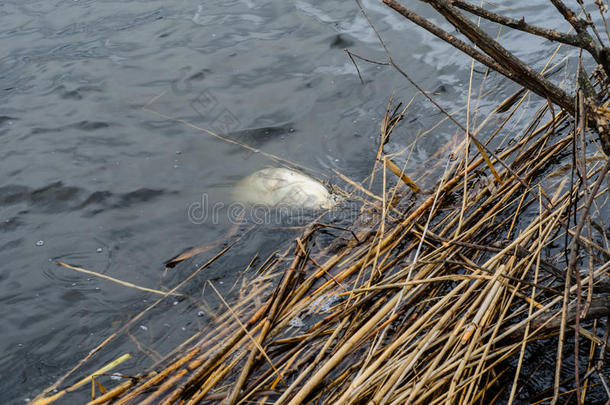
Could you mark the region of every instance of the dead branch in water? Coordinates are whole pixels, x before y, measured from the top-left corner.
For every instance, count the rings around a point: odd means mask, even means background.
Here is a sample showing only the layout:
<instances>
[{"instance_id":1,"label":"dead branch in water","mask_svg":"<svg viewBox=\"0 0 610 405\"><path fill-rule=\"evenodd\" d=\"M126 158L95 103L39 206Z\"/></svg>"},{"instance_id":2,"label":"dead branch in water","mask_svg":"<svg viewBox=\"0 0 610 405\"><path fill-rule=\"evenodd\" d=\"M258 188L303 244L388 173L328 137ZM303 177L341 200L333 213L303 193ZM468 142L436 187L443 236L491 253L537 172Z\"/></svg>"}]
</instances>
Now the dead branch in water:
<instances>
[{"instance_id":1,"label":"dead branch in water","mask_svg":"<svg viewBox=\"0 0 610 405\"><path fill-rule=\"evenodd\" d=\"M588 30L595 29L589 17L587 21L581 19L559 0L550 0L560 13L572 26L577 34L566 34L525 23L525 18L517 20L491 12L462 0L419 0L431 5L436 10L475 46L471 46L462 41L405 7L395 0L383 0L384 3L406 18L469 55L479 62L496 71L542 97L550 100L574 116L577 112L576 98L558 87L538 73L506 49L458 10L459 8L492 22L544 38L580 48L589 53L605 72L605 81L610 75L610 48L601 43L601 38L596 34L597 43ZM610 157L610 114L601 100L607 100L607 95L601 94L588 94L586 105L593 129L597 131L601 145L606 154ZM479 52L475 47L479 48L483 53Z\"/></svg>"}]
</instances>

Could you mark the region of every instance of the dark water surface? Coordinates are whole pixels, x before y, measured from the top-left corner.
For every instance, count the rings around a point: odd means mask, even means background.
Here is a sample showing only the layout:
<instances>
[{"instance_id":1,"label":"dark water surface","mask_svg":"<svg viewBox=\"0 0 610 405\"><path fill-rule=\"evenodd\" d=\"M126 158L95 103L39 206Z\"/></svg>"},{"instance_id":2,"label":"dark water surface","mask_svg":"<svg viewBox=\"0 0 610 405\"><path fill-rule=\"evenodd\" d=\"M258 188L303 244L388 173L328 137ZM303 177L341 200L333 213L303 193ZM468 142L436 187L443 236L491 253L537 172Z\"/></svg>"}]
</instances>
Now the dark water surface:
<instances>
[{"instance_id":1,"label":"dark water surface","mask_svg":"<svg viewBox=\"0 0 610 405\"><path fill-rule=\"evenodd\" d=\"M89 0L41 1L3 0L0 4L0 384L1 403L22 403L55 381L109 335L155 300L157 296L56 266L59 260L142 286L160 289L173 287L224 246L220 242L233 228L227 219L195 221L187 215L188 207L206 198L209 204L227 201L231 184L253 171L276 163L265 154L276 155L308 168L319 177L336 182L335 169L358 181L368 174L374 161L380 121L391 92L406 102L416 93L397 73L385 67L359 63L366 84L362 86L344 47L370 58L384 58L378 42L354 3L336 1L316 2L311 0L206 2L196 1L95 1ZM464 106L470 60L413 26L376 1L363 2L389 46L396 61L450 110ZM131 330L140 344L163 355L201 327L200 308L189 301L166 301L153 316ZM262 229L244 236L237 249L199 276L185 291L199 297L205 280L212 280L226 295L233 281L257 251L263 257L292 238L291 232ZM419 97L396 134L398 149L440 119L439 113ZM453 136L456 129L442 126L417 145L408 168L424 166L435 150ZM506 31L506 39L521 56L541 67L554 49L548 43L520 40L517 34ZM133 339L116 340L78 375L90 372L125 352L139 353ZM163 262L190 246L213 244L212 250L165 273ZM119 370L133 374L150 364L154 356L136 355ZM496 76L489 81L497 96L483 100L484 107L515 88ZM252 151L197 130L204 127L251 146ZM531 13L517 2L504 2L518 13ZM564 25L545 22L545 7L537 7L538 17L551 27ZM86 400L87 388L67 402ZM215 308L219 302L206 291L204 298ZM425 6L417 2L411 7L430 16Z\"/></svg>"}]
</instances>

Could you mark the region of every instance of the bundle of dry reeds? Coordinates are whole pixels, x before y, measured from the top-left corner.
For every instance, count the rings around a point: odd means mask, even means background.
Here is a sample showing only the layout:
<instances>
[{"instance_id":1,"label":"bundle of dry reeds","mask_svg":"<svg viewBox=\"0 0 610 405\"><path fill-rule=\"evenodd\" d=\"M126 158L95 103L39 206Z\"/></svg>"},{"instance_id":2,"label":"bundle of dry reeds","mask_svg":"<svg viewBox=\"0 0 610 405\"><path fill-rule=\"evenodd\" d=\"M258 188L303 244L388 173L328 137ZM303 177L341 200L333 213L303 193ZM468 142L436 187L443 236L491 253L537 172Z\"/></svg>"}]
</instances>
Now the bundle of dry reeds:
<instances>
[{"instance_id":1,"label":"bundle of dry reeds","mask_svg":"<svg viewBox=\"0 0 610 405\"><path fill-rule=\"evenodd\" d=\"M502 135L507 125L532 100L528 90L520 90L498 106L482 123L467 130L461 142L440 149L438 175L429 191L419 190L430 170L412 181L383 149L404 112L390 107L381 127L377 164L371 175L382 182L381 195L350 180L352 191L365 199L362 213L347 233L320 220L309 225L284 254L274 255L262 263L236 303L225 303L214 322L145 373L131 378L93 400L89 404L187 404L208 403L343 404L530 403L551 402L588 403L606 393L610 399L607 362L610 306L610 243L608 239L608 173L610 162L589 130L591 109L581 88L571 109L554 110L551 103L543 103L517 135ZM546 391L528 392L529 378L536 373L541 358L552 358L553 369ZM592 80L592 88L606 99L606 76ZM318 236L321 229L336 232L336 240L324 246ZM448 1L429 2L454 8ZM40 396L40 404L56 399Z\"/></svg>"}]
</instances>

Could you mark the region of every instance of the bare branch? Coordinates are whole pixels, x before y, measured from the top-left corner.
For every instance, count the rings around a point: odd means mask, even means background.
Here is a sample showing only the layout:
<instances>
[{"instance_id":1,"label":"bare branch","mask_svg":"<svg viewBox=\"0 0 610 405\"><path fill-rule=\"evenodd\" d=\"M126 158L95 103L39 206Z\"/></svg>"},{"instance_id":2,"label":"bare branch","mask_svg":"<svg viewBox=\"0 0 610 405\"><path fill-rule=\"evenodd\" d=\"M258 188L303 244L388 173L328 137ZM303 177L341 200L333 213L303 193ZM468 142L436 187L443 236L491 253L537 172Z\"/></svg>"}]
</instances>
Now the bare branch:
<instances>
[{"instance_id":1,"label":"bare branch","mask_svg":"<svg viewBox=\"0 0 610 405\"><path fill-rule=\"evenodd\" d=\"M608 76L610 76L610 49L606 47L601 48L592 37L587 30L589 23L585 20L581 19L560 0L550 0L551 2L574 29L577 33L583 43L580 47L588 51L598 63L602 65Z\"/></svg>"},{"instance_id":2,"label":"bare branch","mask_svg":"<svg viewBox=\"0 0 610 405\"><path fill-rule=\"evenodd\" d=\"M495 63L489 63L483 58L477 58L472 54L479 52L473 49L468 54L474 57L479 61L532 91L542 97L551 99L554 103L574 114L575 110L574 98L569 95L536 72L490 37L462 14L446 0L421 0L431 5L463 34L490 57ZM455 38L437 27L432 31L433 24L429 23L421 26L417 21L416 14L402 6L394 0L383 0L386 4L402 15L455 46ZM438 35L441 31L447 34L442 36ZM498 64L501 68L497 69Z\"/></svg>"}]
</instances>

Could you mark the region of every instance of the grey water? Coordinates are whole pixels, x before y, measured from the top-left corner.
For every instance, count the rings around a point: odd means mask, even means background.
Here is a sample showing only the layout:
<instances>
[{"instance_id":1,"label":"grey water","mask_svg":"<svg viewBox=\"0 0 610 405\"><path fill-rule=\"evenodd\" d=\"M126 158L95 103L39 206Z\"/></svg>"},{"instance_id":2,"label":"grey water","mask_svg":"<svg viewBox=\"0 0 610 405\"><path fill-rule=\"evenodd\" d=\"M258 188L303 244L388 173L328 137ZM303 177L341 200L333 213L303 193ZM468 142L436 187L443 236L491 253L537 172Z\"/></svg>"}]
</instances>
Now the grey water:
<instances>
[{"instance_id":1,"label":"grey water","mask_svg":"<svg viewBox=\"0 0 610 405\"><path fill-rule=\"evenodd\" d=\"M219 301L200 287L209 280L230 297L230 286L256 253L263 257L278 247L286 247L295 231L262 229L245 235L226 217L193 216L191 208L227 202L232 184L246 175L283 159L323 180L339 183L335 170L359 182L369 173L375 160L380 123L391 95L406 103L418 93L404 78L387 66L358 61L363 84L344 48L374 60L386 60L382 46L354 2L298 0L174 1L2 0L0 10L0 403L23 403L56 381L97 345L157 299L155 295L56 265L59 261L151 289L170 289L224 247L233 236L243 237L229 259L219 260L198 276L184 291L219 309ZM363 5L386 42L396 62L450 111L464 107L471 60L373 0L366 0ZM159 306L155 315L132 328L133 339L115 340L69 381L74 381L128 351L135 356L118 369L125 374L137 373L197 331L205 321L197 304L171 299ZM389 147L400 150L443 117L438 110L419 96L413 102ZM457 129L445 124L417 143L407 169L426 168L436 150L455 136ZM517 54L540 69L555 47L543 41L523 41L518 33L507 31L503 39ZM528 13L550 28L567 28L547 6L531 5L526 1L502 2L517 15ZM494 74L487 83L495 92L480 103L483 109L516 87ZM167 270L162 263L191 246L210 246L206 252ZM86 387L63 403L78 403L88 400ZM435 14L422 3L410 2L410 7L428 17ZM145 356L135 342L147 348Z\"/></svg>"}]
</instances>

